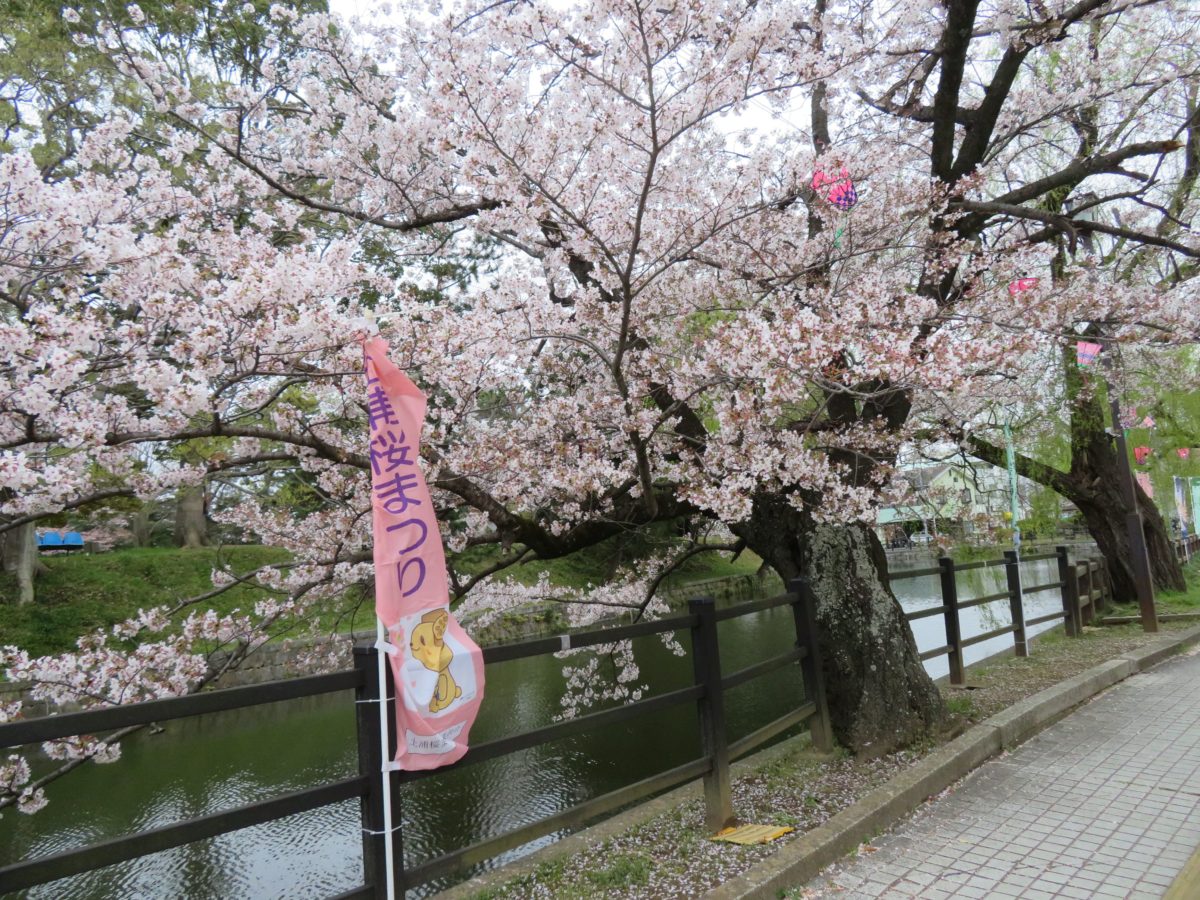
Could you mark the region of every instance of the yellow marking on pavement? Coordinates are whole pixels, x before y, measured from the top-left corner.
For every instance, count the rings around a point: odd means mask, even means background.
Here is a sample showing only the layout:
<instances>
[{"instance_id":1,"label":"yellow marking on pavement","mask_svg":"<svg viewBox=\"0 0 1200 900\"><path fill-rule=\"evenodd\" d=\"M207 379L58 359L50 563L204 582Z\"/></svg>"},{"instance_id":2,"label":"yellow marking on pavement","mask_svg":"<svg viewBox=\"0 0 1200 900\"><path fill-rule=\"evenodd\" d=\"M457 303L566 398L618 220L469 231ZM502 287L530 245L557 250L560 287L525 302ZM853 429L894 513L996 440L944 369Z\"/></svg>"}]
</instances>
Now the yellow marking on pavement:
<instances>
[{"instance_id":1,"label":"yellow marking on pavement","mask_svg":"<svg viewBox=\"0 0 1200 900\"><path fill-rule=\"evenodd\" d=\"M710 839L717 841L729 842L742 845L765 844L793 831L793 827L762 825L744 825L723 829Z\"/></svg>"}]
</instances>

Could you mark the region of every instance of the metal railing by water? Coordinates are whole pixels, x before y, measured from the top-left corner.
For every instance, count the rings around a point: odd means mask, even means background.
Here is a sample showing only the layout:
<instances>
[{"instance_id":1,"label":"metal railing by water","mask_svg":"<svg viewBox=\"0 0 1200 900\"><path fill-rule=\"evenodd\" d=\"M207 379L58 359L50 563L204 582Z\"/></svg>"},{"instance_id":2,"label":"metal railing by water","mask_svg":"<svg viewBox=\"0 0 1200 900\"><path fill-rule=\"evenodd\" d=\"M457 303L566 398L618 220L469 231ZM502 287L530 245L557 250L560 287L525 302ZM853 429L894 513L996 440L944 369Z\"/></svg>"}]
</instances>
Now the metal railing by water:
<instances>
[{"instance_id":1,"label":"metal railing by water","mask_svg":"<svg viewBox=\"0 0 1200 900\"><path fill-rule=\"evenodd\" d=\"M696 759L511 830L427 860L407 869L402 864L402 833L395 834L394 887L397 893L459 871L543 836L580 825L632 803L699 777L703 779L707 825L715 831L733 819L729 763L795 726L808 722L815 747L832 749L832 736L825 698L810 589L806 580L796 579L782 595L718 610L710 597L691 600L686 615L483 648L485 665L675 631L690 630L693 650L692 684L635 702L476 745L455 765L428 772L382 772L379 695L374 646L356 646L353 670L317 676L43 718L0 725L0 748L15 746L353 689L355 693L358 775L257 802L75 849L0 866L0 892L20 890L357 797L362 825L363 883L341 894L341 898L387 896L382 777L392 778L392 822L400 823L400 785L691 702L698 705L701 755ZM737 741L729 742L725 724L723 694L727 690L798 663L806 697L799 706ZM731 673L722 672L717 623L785 605L792 608L797 640L794 649ZM395 698L389 667L385 701L394 713ZM396 754L394 725L389 735L390 753Z\"/></svg>"},{"instance_id":2,"label":"metal railing by water","mask_svg":"<svg viewBox=\"0 0 1200 900\"><path fill-rule=\"evenodd\" d=\"M1028 656L1027 628L1060 619L1069 637L1081 635L1083 625L1093 621L1098 605L1111 601L1111 588L1102 562L1093 558L1070 563L1066 546L1059 546L1055 553L1019 557L1015 551L1005 551L1003 559L958 563L949 557L938 558L938 567L898 571L888 574L891 582L938 574L940 583L941 605L905 613L908 623L921 619L941 615L945 623L946 643L918 654L923 662L943 655L948 657L950 683L957 686L965 683L964 648L1011 633L1013 637L1015 655ZM1009 599L1010 624L969 637L962 637L960 611L1003 599ZM1003 591L964 600L958 597L957 572L1000 566L1006 569L1007 588ZM1062 610L1026 620L1023 602L1024 595L1059 589L1062 599ZM1041 560L1058 560L1059 580L1038 585L1022 586L1020 563Z\"/></svg>"}]
</instances>

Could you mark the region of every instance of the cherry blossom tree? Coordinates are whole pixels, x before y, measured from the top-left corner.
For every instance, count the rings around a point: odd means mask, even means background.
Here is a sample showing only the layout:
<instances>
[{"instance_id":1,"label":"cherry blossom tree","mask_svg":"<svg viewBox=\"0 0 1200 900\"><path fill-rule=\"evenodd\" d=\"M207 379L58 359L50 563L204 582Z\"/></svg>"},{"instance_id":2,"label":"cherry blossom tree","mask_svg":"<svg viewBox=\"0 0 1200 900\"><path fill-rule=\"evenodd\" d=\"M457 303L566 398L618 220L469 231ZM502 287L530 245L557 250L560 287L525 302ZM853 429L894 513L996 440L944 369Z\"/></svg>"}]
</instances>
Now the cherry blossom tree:
<instances>
[{"instance_id":1,"label":"cherry blossom tree","mask_svg":"<svg viewBox=\"0 0 1200 900\"><path fill-rule=\"evenodd\" d=\"M1095 292L1128 257L1060 260L1059 240L1108 236L1160 266L1197 255L1191 233L1171 234L1137 212L1189 177L1168 161L1184 147L1183 98L1196 82L1186 16L1169 6L1094 2L1043 10L964 3L903 12L722 6L577 8L553 13L521 4L458 9L433 24L374 30L368 38L309 24L315 54L278 79L279 89L304 99L305 127L237 131L193 105L180 113L181 127L204 136L283 195L321 211L401 235L407 252L428 252L428 227L451 224L493 237L514 250L491 286L451 323L471 329L485 316L494 368L447 380L422 344L428 325L410 312L395 337L457 418L440 436L440 486L488 521L498 541L523 553L554 557L663 517L717 517L785 577L808 573L817 583L837 734L857 750L901 744L937 721L940 711L886 583L884 558L865 521L913 425L913 406L1012 372L1021 360L1071 341L1078 323L1098 320ZM1194 329L1190 288L1142 280L1108 297L1102 322L1114 340L1146 340L1145 327ZM828 172L854 174L862 200L848 216L819 185ZM467 411L483 390L507 397L506 414L482 424ZM1045 289L1013 295L1007 285L1045 269ZM262 100L246 98L238 122L268 117ZM174 86L146 77L166 102L178 102ZM748 124L751 110L780 119L776 128ZM1086 206L1066 202L1084 187L1093 192ZM1101 63L1104 56L1129 55L1128 68ZM488 380L521 371L521 387ZM805 127L788 124L807 107Z\"/></svg>"},{"instance_id":2,"label":"cherry blossom tree","mask_svg":"<svg viewBox=\"0 0 1200 900\"><path fill-rule=\"evenodd\" d=\"M1137 596L1126 522L1130 510L1121 487L1124 478L1112 435L1107 392L1116 391L1123 409L1157 409L1162 391L1196 389L1196 372L1175 347L1193 345L1200 339L1196 321L1194 288L1177 289L1198 274L1194 259L1152 254L1144 244L1099 236L1077 249L1088 267L1102 261L1107 276L1094 285L1097 294L1118 297L1103 308L1090 310L1069 330L1085 341L1104 341L1106 358L1097 365L1081 366L1071 343L1035 368L1049 384L1055 384L1052 415L1065 408L1062 423L1068 436L1069 452L1065 460L1048 460L1031 453L1017 455L1018 472L1059 493L1077 506L1105 559L1117 596ZM1122 193L1117 215L1152 215L1148 222L1156 236L1186 235L1195 212L1197 180L1200 175L1200 114L1195 87L1174 83L1165 93L1178 112L1165 117L1165 126L1174 120L1183 148L1169 178L1141 176L1142 183ZM1156 588L1180 590L1186 585L1167 527L1154 502L1137 486L1135 492ZM966 438L966 445L978 458L1002 465L1005 452L996 435L979 429ZM1148 285L1159 291L1174 286L1175 303L1190 304L1190 308L1174 308L1145 300L1140 291ZM1022 418L1035 420L1047 414L1047 391L1040 397L1029 397ZM1060 236L1058 263L1064 263L1070 251L1067 240ZM1092 208L1102 199L1089 193L1080 205ZM1086 108L1091 120L1099 118L1098 108ZM1181 57L1194 67L1194 54ZM1123 424L1137 426L1144 415ZM1070 198L1060 198L1059 206L1065 206ZM1080 153L1089 146L1081 141Z\"/></svg>"},{"instance_id":3,"label":"cherry blossom tree","mask_svg":"<svg viewBox=\"0 0 1200 900\"><path fill-rule=\"evenodd\" d=\"M254 575L283 597L228 622L180 609L193 627L162 633L162 675L107 692L118 657L98 635L69 658L35 661L9 650L10 673L113 702L205 682L204 639L250 648L349 584L369 579L369 458L357 341L374 312L398 362L430 395L426 461L450 547L493 546L493 564L452 581L462 607L496 608L531 596L502 578L514 562L560 557L662 522L718 524L778 572L813 580L836 737L859 754L886 752L937 727L944 713L888 582L886 558L869 525L906 442L963 434L925 411L979 391L999 392L1019 364L1069 340L1078 322L1104 321L1109 340L1145 342L1147 327L1185 328L1196 310L1192 283L1139 279L1096 300L1118 258L1061 258L1058 239L1106 236L1145 255L1144 268L1191 264L1200 252L1191 230L1161 231L1138 207L1183 177L1178 96L1196 85L1186 52L1196 10L1168 3L860 5L700 2L666 7L632 1L551 9L533 3L464 4L433 17L410 10L367 26L272 10L295 38L292 53L264 55L244 81L189 80L129 21L98 28L97 44L145 92L156 121L173 124L151 153L127 150L137 116L115 118L90 137L71 181L47 184L27 154L7 154L0 249L4 342L16 349L2 374L3 511L9 525L118 491L148 495L219 472L247 483L246 501L220 515L295 554L293 563ZM323 500L301 513L262 504L252 488L264 463L302 468ZM168 471L138 464L140 451L200 439L222 442L203 464ZM650 612L663 565L587 599ZM499 248L475 279L430 293L431 273L484 243ZM1120 222L1049 201L1087 187ZM1103 64L1090 50L1098 35L1137 64ZM1007 285L1045 270L1040 288L1011 295ZM155 629L133 623L119 632L124 641ZM585 663L577 683L601 695Z\"/></svg>"}]
</instances>

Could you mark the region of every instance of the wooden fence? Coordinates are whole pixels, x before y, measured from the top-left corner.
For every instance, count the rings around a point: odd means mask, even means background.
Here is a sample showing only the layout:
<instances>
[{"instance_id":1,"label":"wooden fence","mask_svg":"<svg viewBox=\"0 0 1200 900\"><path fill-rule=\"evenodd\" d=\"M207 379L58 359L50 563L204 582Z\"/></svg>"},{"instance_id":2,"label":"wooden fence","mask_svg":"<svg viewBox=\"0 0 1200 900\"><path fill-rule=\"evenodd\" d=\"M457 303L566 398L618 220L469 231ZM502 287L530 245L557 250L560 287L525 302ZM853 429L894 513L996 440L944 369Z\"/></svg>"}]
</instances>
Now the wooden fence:
<instances>
[{"instance_id":1,"label":"wooden fence","mask_svg":"<svg viewBox=\"0 0 1200 900\"><path fill-rule=\"evenodd\" d=\"M1173 543L1178 560L1182 563L1188 563L1200 550L1200 535L1191 535L1191 536L1174 540Z\"/></svg>"},{"instance_id":2,"label":"wooden fence","mask_svg":"<svg viewBox=\"0 0 1200 900\"><path fill-rule=\"evenodd\" d=\"M1103 564L1099 560L1089 559L1071 563L1066 546L1059 546L1055 553L1019 557L1015 551L1005 551L1003 559L958 563L948 556L939 558L937 567L896 571L889 576L891 581L935 575L940 579L941 605L905 613L908 622L940 615L944 620L946 643L921 653L922 662L943 655L948 657L950 683L957 686L965 683L964 648L1007 634L1013 634L1014 651L1017 656L1028 656L1027 628L1060 619L1069 637L1081 635L1084 624L1092 622L1099 605L1111 600L1111 590ZM1009 602L1010 621L1007 625L969 637L962 637L961 610L1005 599ZM965 600L958 595L957 574L962 571L1003 566L1006 571L1006 590ZM1020 563L1054 559L1058 561L1058 580L1041 584L1023 586ZM1024 608L1024 596L1052 590L1059 591L1062 603L1061 610L1027 619Z\"/></svg>"},{"instance_id":3,"label":"wooden fence","mask_svg":"<svg viewBox=\"0 0 1200 900\"><path fill-rule=\"evenodd\" d=\"M807 721L815 747L831 748L832 741L814 625L814 608L807 580L797 578L783 595L718 609L710 598L691 599L685 615L483 648L485 665L578 648L595 647L667 632L690 631L694 674L689 686L525 732L477 744L456 765L429 772L392 772L392 822L401 822L399 785L689 703L698 706L701 754L697 759L501 834L406 868L398 864L393 867L396 893L453 874L548 834L573 828L642 799L697 778L704 778L707 826L715 831L732 819L729 764L787 730ZM386 896L379 716L375 704L380 701L373 646L356 646L353 670L0 725L0 749L346 690L354 689L359 772L356 776L76 849L0 866L0 891L19 890L350 799L361 801L363 883L338 898ZM908 622L940 615L945 623L946 644L921 653L921 660L947 655L952 685L965 683L964 648L1011 632L1017 656L1028 656L1027 628L1061 619L1068 635L1077 635L1111 593L1102 564L1093 559L1070 563L1066 546L1054 552L1021 558L1009 550L1002 559L958 564L944 556L935 567L891 572L891 581L939 575L942 605L906 613ZM723 692L753 679L798 663L806 695L803 704L737 741L728 741L724 716ZM792 650L726 675L722 670L717 628L719 622L786 605L792 608L797 640ZM979 635L962 636L960 611L1006 598L1009 604L1011 623ZM1006 567L1006 590L966 600L958 596L957 573L996 566ZM1023 586L1020 562L1057 559L1058 581ZM1060 593L1062 609L1026 620L1023 597L1054 589ZM1200 539L1192 538L1190 546L1180 542L1180 555L1200 550ZM395 706L389 671L388 704ZM396 861L403 859L397 840Z\"/></svg>"},{"instance_id":4,"label":"wooden fence","mask_svg":"<svg viewBox=\"0 0 1200 900\"><path fill-rule=\"evenodd\" d=\"M0 867L0 893L19 890L299 813L355 798L363 798L365 806L378 780L364 767L364 747L360 744L360 774L257 802L79 848L58 852ZM55 740L81 734L95 734L182 718L353 689L360 699L370 692L374 680L362 666L353 670L141 703L45 717L0 725L0 748ZM371 894L351 892L350 896L367 896Z\"/></svg>"},{"instance_id":5,"label":"wooden fence","mask_svg":"<svg viewBox=\"0 0 1200 900\"><path fill-rule=\"evenodd\" d=\"M483 648L485 665L669 632L690 631L694 674L689 686L609 709L475 745L456 765L429 772L392 772L392 822L401 822L398 785L685 704L697 704L701 750L697 759L525 825L404 869L400 841L396 841L394 875L396 893L459 871L542 836L573 827L695 778L704 778L707 826L715 831L733 819L728 763L793 727L808 722L814 745L828 749L832 742L814 626L814 610L807 582L799 578L780 596L719 609L710 598L691 599L686 615ZM0 725L0 748L28 744L350 689L354 689L359 775L289 794L76 849L62 851L0 867L0 892L19 890L353 798L361 800L363 883L339 898L386 897L380 719L376 705L380 700L373 646L355 648L355 667L348 671ZM737 741L728 741L724 717L723 692L753 679L798 663L806 696L798 707ZM784 605L792 607L797 639L792 650L726 675L721 668L717 623ZM394 708L394 693L389 680L386 702Z\"/></svg>"}]
</instances>

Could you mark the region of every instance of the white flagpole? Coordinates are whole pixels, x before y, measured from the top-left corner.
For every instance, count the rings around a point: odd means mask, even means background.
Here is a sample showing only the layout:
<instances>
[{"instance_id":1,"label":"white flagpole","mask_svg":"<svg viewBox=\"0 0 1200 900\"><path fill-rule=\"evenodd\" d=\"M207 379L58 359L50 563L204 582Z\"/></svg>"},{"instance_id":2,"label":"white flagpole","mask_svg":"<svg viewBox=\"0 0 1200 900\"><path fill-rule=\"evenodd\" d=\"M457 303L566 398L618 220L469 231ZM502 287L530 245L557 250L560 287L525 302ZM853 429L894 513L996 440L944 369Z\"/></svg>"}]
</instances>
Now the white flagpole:
<instances>
[{"instance_id":1,"label":"white flagpole","mask_svg":"<svg viewBox=\"0 0 1200 900\"><path fill-rule=\"evenodd\" d=\"M382 620L377 617L377 660L381 755L381 767L380 774L382 791L384 844L388 900L395 900L395 871L391 792L389 741L390 725L388 714L388 705L385 650L387 639L387 633ZM379 324L384 317L377 317L373 310L367 310L365 315L373 327L374 334L379 335Z\"/></svg>"},{"instance_id":2,"label":"white flagpole","mask_svg":"<svg viewBox=\"0 0 1200 900\"><path fill-rule=\"evenodd\" d=\"M381 752L382 761L380 775L382 785L383 823L385 857L388 900L395 900L395 870L392 812L389 741L390 726L388 708L385 643L387 639L387 634L382 621L377 616L377 657ZM397 695L397 702L401 702Z\"/></svg>"}]
</instances>

